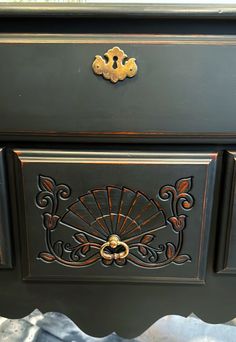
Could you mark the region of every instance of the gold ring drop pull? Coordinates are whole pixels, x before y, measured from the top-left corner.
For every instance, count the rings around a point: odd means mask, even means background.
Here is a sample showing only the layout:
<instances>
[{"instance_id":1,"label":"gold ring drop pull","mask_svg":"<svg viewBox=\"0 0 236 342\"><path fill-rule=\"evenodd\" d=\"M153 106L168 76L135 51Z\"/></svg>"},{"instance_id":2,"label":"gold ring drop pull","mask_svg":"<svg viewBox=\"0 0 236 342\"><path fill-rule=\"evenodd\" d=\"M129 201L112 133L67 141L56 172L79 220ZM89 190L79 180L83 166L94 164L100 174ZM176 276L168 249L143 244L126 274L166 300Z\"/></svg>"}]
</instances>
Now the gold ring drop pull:
<instances>
[{"instance_id":1,"label":"gold ring drop pull","mask_svg":"<svg viewBox=\"0 0 236 342\"><path fill-rule=\"evenodd\" d=\"M129 248L127 244L119 240L121 239L116 235L115 234L110 236L108 242L104 243L101 247L100 252L101 257L107 260L119 259L123 259L127 257L129 253ZM105 248L109 247L113 249L118 248L116 247L120 246L124 247L125 250L119 253L113 253L113 254L106 252Z\"/></svg>"},{"instance_id":2,"label":"gold ring drop pull","mask_svg":"<svg viewBox=\"0 0 236 342\"><path fill-rule=\"evenodd\" d=\"M136 75L138 69L135 58L130 58L128 59L126 53L118 47L116 46L111 49L107 51L104 55L106 59L102 58L100 55L96 55L93 63L92 68L95 74L102 75L105 79L110 80L113 84L123 80L127 77L131 78Z\"/></svg>"}]
</instances>

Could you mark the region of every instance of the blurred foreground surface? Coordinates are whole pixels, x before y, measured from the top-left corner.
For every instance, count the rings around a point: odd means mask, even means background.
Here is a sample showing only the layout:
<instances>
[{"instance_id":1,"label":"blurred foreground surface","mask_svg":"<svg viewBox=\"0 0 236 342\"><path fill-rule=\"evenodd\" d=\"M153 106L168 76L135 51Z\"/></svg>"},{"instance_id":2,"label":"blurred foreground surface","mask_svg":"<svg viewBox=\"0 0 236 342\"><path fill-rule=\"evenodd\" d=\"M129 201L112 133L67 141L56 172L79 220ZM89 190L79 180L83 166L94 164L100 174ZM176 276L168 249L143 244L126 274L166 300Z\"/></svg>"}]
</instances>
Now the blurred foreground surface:
<instances>
[{"instance_id":1,"label":"blurred foreground surface","mask_svg":"<svg viewBox=\"0 0 236 342\"><path fill-rule=\"evenodd\" d=\"M160 319L149 328L141 335L133 339L125 339L114 333L108 336L101 338L91 337L86 334L67 317L62 314L54 312L43 314L38 310L34 310L30 315L20 319L8 319L0 316L0 341L13 342L23 341L26 342L58 342L62 341L71 342L157 342L236 342L236 319L224 324L209 324L202 321L193 314L186 318L181 316L173 315L166 316Z\"/></svg>"}]
</instances>

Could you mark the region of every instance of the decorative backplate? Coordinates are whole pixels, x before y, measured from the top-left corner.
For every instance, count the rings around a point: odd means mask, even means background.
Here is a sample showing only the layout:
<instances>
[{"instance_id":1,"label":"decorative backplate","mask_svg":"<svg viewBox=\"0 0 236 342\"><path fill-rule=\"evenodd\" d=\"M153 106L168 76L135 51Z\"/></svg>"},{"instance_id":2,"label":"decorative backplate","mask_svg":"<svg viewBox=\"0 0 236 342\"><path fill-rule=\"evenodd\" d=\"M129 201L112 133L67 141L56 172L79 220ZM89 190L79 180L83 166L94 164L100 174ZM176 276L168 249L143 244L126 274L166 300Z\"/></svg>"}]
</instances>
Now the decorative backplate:
<instances>
[{"instance_id":1,"label":"decorative backplate","mask_svg":"<svg viewBox=\"0 0 236 342\"><path fill-rule=\"evenodd\" d=\"M165 153L125 151L83 151L79 152L67 151L17 151L21 165L18 174L22 173L22 186L20 203L24 203L24 207L18 211L24 216L21 221L26 223L22 229L24 245L24 274L26 279L79 280L125 281L132 282L179 282L188 283L203 282L204 278L207 252L215 167L214 154L178 153Z\"/></svg>"},{"instance_id":2,"label":"decorative backplate","mask_svg":"<svg viewBox=\"0 0 236 342\"><path fill-rule=\"evenodd\" d=\"M109 80L113 83L117 83L119 81L123 80L127 77L131 78L135 76L138 70L135 58L131 58L127 59L127 55L120 48L116 46L108 50L104 55L105 59L98 55L96 55L92 66L94 73L98 75L102 75L105 79Z\"/></svg>"}]
</instances>

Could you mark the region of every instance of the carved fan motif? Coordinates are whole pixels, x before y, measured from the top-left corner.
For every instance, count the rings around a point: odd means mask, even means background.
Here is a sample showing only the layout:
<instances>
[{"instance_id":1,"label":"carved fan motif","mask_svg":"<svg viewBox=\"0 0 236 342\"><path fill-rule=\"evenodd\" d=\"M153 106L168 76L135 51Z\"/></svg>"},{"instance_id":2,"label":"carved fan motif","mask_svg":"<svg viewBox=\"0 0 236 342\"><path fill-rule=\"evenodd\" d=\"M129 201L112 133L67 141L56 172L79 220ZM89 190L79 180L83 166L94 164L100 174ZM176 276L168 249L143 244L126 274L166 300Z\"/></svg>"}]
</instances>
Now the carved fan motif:
<instances>
[{"instance_id":1,"label":"carved fan motif","mask_svg":"<svg viewBox=\"0 0 236 342\"><path fill-rule=\"evenodd\" d=\"M71 205L68 212L64 216L61 221L80 230L94 235L106 240L111 234L117 234L122 241L141 233L162 227L166 224L163 212L159 210L156 203L152 200L148 199L145 195L138 191L136 192L126 188L111 187L103 189L94 190L85 195L80 197L78 202Z\"/></svg>"},{"instance_id":2,"label":"carved fan motif","mask_svg":"<svg viewBox=\"0 0 236 342\"><path fill-rule=\"evenodd\" d=\"M67 199L70 195L70 188L64 184L56 185L55 181L49 177L39 176L39 187L40 191L37 197L37 204L45 211L43 215L43 222L46 233L47 252L40 252L39 257L44 261L49 262L56 261L66 266L77 267L87 266L100 260L106 265L116 264L122 267L128 261L135 265L147 268L156 268L164 266L170 263L181 264L191 260L190 255L180 255L183 239L183 231L186 225L186 216L182 211L191 209L193 205L193 199L189 192L191 188L191 178L179 179L174 186L168 185L161 188L159 195L161 200L170 202L171 216L167 217L165 212L159 208L159 204L139 191L135 191L126 187L121 188L114 186L93 190L82 196L75 202L69 206L65 214L61 217L57 214L58 201ZM60 240L52 242L52 232L57 228L58 222L77 231L73 236L75 244L64 242ZM171 229L178 238L177 244L170 242L161 245L158 238L158 229ZM181 208L181 214L178 213Z\"/></svg>"}]
</instances>

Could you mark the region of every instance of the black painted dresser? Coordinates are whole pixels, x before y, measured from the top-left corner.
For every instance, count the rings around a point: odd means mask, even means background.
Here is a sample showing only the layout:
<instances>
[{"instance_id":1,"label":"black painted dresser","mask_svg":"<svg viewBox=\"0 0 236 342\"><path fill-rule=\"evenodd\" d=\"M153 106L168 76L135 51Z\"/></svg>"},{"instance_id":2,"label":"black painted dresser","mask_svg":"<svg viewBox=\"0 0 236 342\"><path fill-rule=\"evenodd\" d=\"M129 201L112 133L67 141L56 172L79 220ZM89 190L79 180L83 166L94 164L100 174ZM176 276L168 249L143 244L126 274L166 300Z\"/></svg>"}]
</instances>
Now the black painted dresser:
<instances>
[{"instance_id":1,"label":"black painted dresser","mask_svg":"<svg viewBox=\"0 0 236 342\"><path fill-rule=\"evenodd\" d=\"M114 331L125 337L136 337L161 316L171 314L188 315L192 312L208 322L224 322L236 316L235 288L236 284L236 211L235 206L236 112L236 10L232 7L196 6L112 7L61 5L0 5L0 131L1 149L0 172L0 315L13 318L23 317L38 307L42 312L55 311L64 313L90 335L103 336Z\"/></svg>"}]
</instances>

